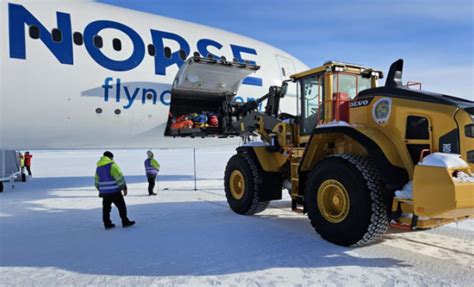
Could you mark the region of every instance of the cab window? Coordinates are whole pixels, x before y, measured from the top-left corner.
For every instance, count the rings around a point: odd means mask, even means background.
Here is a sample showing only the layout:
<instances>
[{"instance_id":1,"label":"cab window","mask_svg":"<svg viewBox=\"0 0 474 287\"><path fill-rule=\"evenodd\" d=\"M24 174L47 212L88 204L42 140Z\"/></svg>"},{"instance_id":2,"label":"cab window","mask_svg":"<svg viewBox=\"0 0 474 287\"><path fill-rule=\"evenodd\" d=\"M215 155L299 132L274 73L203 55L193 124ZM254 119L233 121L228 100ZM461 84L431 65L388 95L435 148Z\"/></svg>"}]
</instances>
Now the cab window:
<instances>
[{"instance_id":1,"label":"cab window","mask_svg":"<svg viewBox=\"0 0 474 287\"><path fill-rule=\"evenodd\" d=\"M348 95L351 100L355 98L358 93L363 90L371 88L371 78L365 78L359 75L347 74L338 73L334 75L335 79L334 80L334 92L344 93Z\"/></svg>"},{"instance_id":2,"label":"cab window","mask_svg":"<svg viewBox=\"0 0 474 287\"><path fill-rule=\"evenodd\" d=\"M302 122L303 120L302 129L302 134L308 134L312 132L319 119L319 115L321 114L320 106L320 102L322 98L324 87L323 88L324 79L323 75L317 75L306 78L301 81L302 108Z\"/></svg>"}]
</instances>

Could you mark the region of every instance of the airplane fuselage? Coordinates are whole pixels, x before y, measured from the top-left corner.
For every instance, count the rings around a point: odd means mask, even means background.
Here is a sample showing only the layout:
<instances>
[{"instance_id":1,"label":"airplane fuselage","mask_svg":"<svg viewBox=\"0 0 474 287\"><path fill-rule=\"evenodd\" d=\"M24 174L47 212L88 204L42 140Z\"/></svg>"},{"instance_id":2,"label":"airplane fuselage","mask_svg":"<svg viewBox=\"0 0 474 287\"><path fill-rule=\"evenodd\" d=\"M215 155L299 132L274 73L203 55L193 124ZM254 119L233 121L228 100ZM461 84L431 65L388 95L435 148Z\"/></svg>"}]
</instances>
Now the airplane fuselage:
<instances>
[{"instance_id":1,"label":"airplane fuselage","mask_svg":"<svg viewBox=\"0 0 474 287\"><path fill-rule=\"evenodd\" d=\"M269 86L279 84L291 74L307 67L291 55L269 45L243 36L196 24L96 3L71 3L64 1L37 3L29 1L1 1L1 46L0 149L12 148L17 149L118 148L168 147L219 144L219 140L209 141L165 138L164 133L169 111L171 83L184 60L180 55L180 50L188 56L196 51L202 54L258 64L262 67L257 73L244 80L235 100L244 101L266 94ZM295 98L290 95L282 104L285 110L293 113L296 108ZM164 52L167 48L172 52L169 56Z\"/></svg>"}]
</instances>

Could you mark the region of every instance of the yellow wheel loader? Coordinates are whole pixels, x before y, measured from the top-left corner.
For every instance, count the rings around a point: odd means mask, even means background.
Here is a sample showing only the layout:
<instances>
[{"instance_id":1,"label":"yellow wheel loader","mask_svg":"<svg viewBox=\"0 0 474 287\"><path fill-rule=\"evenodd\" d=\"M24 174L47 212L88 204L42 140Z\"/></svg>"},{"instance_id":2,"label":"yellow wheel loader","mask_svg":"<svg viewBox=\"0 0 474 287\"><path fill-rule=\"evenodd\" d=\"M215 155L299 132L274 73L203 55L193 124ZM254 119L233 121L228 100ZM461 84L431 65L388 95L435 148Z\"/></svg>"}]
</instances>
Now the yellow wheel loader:
<instances>
[{"instance_id":1,"label":"yellow wheel loader","mask_svg":"<svg viewBox=\"0 0 474 287\"><path fill-rule=\"evenodd\" d=\"M225 192L229 206L235 213L250 215L263 211L271 201L282 199L283 188L289 190L293 209L307 214L316 232L330 242L345 246L360 246L375 240L385 233L390 225L409 230L430 228L474 216L474 102L445 95L411 89L402 85L403 60L392 63L384 86L377 87L377 81L383 77L383 72L357 65L331 61L317 68L294 75L280 87L274 86L262 98L246 103L239 103L234 100L242 79L260 68L247 63L229 62L224 59L205 58L195 55L179 71L172 89L169 125L166 132L168 136L199 137L217 136L222 137L241 136L245 142L229 160L225 172ZM219 116L219 126L172 130L173 115L211 112ZM279 104L286 92L289 80L297 84L298 113L294 115L279 112ZM261 141L248 141L255 136L260 137Z\"/></svg>"}]
</instances>

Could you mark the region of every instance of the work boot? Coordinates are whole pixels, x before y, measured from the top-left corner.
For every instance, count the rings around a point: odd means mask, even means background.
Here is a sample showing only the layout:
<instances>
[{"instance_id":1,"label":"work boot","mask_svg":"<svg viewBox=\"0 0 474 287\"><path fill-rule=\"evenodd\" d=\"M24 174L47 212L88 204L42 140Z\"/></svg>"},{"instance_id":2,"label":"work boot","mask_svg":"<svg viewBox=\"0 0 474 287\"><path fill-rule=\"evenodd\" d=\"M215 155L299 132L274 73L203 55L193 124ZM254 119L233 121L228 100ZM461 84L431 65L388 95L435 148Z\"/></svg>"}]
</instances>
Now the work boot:
<instances>
[{"instance_id":1,"label":"work boot","mask_svg":"<svg viewBox=\"0 0 474 287\"><path fill-rule=\"evenodd\" d=\"M135 221L130 221L123 223L123 228L129 227L135 224Z\"/></svg>"},{"instance_id":2,"label":"work boot","mask_svg":"<svg viewBox=\"0 0 474 287\"><path fill-rule=\"evenodd\" d=\"M111 229L115 227L115 224L111 223L109 224L104 224L104 226L106 230Z\"/></svg>"}]
</instances>

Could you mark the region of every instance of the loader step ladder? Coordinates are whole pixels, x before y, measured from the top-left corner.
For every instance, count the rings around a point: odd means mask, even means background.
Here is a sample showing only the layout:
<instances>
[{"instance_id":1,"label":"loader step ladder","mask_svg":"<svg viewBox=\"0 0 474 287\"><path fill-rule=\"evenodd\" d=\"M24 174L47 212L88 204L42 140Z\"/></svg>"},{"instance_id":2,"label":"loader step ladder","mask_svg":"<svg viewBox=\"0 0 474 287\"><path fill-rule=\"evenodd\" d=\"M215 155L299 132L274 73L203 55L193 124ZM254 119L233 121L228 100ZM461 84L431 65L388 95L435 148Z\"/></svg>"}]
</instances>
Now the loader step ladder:
<instances>
[{"instance_id":1,"label":"loader step ladder","mask_svg":"<svg viewBox=\"0 0 474 287\"><path fill-rule=\"evenodd\" d=\"M291 188L292 206L292 211L299 213L303 213L303 209L299 208L298 203L303 201L299 193L299 178L298 171L301 160L305 149L303 148L293 148L292 151L290 163L291 175Z\"/></svg>"}]
</instances>

